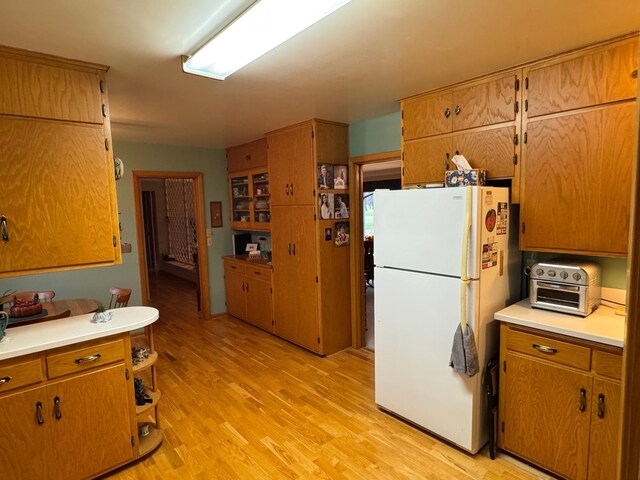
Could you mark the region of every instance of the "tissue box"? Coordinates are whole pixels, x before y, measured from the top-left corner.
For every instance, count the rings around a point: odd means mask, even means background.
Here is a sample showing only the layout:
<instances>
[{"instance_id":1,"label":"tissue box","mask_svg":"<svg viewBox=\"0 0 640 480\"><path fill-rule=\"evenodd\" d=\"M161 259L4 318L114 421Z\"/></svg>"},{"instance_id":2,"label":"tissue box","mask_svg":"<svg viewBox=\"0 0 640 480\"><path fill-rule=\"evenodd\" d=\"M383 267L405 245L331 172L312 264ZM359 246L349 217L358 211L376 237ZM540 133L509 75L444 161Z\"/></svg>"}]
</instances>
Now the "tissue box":
<instances>
[{"instance_id":1,"label":"tissue box","mask_svg":"<svg viewBox=\"0 0 640 480\"><path fill-rule=\"evenodd\" d=\"M484 186L486 183L486 170L480 169L471 169L473 170L465 171L451 170L445 171L445 187L454 187L471 185L474 186Z\"/></svg>"}]
</instances>

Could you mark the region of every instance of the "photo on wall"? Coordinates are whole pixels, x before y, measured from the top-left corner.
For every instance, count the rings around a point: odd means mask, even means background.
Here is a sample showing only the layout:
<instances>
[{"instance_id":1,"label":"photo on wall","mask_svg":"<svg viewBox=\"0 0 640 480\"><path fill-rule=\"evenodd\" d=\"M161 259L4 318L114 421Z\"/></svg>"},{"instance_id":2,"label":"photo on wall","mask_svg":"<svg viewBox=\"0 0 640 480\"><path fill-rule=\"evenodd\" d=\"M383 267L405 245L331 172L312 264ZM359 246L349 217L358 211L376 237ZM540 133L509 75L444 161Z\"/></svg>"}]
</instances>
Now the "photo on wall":
<instances>
[{"instance_id":1,"label":"photo on wall","mask_svg":"<svg viewBox=\"0 0 640 480\"><path fill-rule=\"evenodd\" d=\"M349 222L335 222L335 246L339 247L346 246L350 245L349 239L350 237Z\"/></svg>"},{"instance_id":2,"label":"photo on wall","mask_svg":"<svg viewBox=\"0 0 640 480\"><path fill-rule=\"evenodd\" d=\"M342 218L343 219L349 219L349 198L347 194L335 194L334 209L336 219Z\"/></svg>"},{"instance_id":3,"label":"photo on wall","mask_svg":"<svg viewBox=\"0 0 640 480\"><path fill-rule=\"evenodd\" d=\"M333 179L333 164L321 164L317 166L318 188L321 189L332 189L334 184Z\"/></svg>"},{"instance_id":4,"label":"photo on wall","mask_svg":"<svg viewBox=\"0 0 640 480\"><path fill-rule=\"evenodd\" d=\"M318 208L320 220L333 219L334 217L334 194L324 193L320 193L318 196L319 210Z\"/></svg>"},{"instance_id":5,"label":"photo on wall","mask_svg":"<svg viewBox=\"0 0 640 480\"><path fill-rule=\"evenodd\" d=\"M348 189L348 165L334 165L333 173L334 179L334 189Z\"/></svg>"}]
</instances>

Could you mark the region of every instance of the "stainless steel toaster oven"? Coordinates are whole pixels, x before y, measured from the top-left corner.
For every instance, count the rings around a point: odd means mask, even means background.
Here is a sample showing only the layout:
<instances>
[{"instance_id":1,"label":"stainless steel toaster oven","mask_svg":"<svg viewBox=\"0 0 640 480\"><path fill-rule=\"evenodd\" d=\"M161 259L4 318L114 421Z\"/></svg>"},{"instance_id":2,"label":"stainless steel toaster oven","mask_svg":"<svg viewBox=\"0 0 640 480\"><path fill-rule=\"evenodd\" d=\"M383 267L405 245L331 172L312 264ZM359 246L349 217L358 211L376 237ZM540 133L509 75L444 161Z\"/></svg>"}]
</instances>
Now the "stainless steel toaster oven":
<instances>
[{"instance_id":1,"label":"stainless steel toaster oven","mask_svg":"<svg viewBox=\"0 0 640 480\"><path fill-rule=\"evenodd\" d=\"M531 268L530 275L530 302L532 307L587 317L600 305L601 293L601 273L600 266L594 263L557 259L546 262L535 263Z\"/></svg>"}]
</instances>

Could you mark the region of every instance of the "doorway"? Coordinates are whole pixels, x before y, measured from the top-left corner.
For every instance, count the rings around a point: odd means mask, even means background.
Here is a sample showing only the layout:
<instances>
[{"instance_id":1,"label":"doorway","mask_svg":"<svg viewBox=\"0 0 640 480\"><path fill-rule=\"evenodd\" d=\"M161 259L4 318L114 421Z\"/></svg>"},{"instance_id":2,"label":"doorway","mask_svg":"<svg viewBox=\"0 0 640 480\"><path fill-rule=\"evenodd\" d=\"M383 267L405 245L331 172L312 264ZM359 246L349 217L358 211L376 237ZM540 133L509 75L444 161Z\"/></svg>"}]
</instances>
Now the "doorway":
<instances>
[{"instance_id":1,"label":"doorway","mask_svg":"<svg viewBox=\"0 0 640 480\"><path fill-rule=\"evenodd\" d=\"M352 242L351 262L352 314L352 343L355 348L364 347L373 350L375 346L375 313L374 308L375 286L374 266L375 262L375 209L373 192L377 189L401 189L401 163L399 150L358 157L350 158L350 177L355 180L351 183L351 198L359 199L353 203L352 239L358 239Z\"/></svg>"},{"instance_id":2,"label":"doorway","mask_svg":"<svg viewBox=\"0 0 640 480\"><path fill-rule=\"evenodd\" d=\"M154 299L160 296L171 296L174 290L191 291L185 299L183 293L176 295L176 302L186 302L199 312L201 318L205 318L210 311L209 282L206 242L205 215L203 204L203 182L201 173L173 172L141 172L133 171L134 193L138 239L140 278L142 302L145 306L154 304Z\"/></svg>"}]
</instances>

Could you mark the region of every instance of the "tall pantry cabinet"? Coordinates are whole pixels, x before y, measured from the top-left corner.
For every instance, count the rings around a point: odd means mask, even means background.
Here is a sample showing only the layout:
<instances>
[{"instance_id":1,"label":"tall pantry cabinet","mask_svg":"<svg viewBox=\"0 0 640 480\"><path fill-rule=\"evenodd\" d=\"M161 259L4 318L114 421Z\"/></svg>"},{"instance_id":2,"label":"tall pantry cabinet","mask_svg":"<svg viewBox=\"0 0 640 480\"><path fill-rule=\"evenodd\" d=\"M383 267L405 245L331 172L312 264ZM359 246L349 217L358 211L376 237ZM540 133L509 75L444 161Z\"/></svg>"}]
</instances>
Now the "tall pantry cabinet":
<instances>
[{"instance_id":1,"label":"tall pantry cabinet","mask_svg":"<svg viewBox=\"0 0 640 480\"><path fill-rule=\"evenodd\" d=\"M348 125L318 120L311 120L267 134L269 176L271 183L271 220L273 271L273 307L275 334L321 355L333 353L351 346L349 256L349 247L337 247L332 240L325 240L325 228L333 228L328 224L321 223L318 218L317 166L321 164L348 164Z\"/></svg>"}]
</instances>

